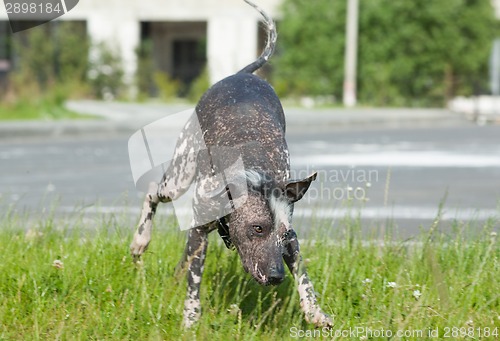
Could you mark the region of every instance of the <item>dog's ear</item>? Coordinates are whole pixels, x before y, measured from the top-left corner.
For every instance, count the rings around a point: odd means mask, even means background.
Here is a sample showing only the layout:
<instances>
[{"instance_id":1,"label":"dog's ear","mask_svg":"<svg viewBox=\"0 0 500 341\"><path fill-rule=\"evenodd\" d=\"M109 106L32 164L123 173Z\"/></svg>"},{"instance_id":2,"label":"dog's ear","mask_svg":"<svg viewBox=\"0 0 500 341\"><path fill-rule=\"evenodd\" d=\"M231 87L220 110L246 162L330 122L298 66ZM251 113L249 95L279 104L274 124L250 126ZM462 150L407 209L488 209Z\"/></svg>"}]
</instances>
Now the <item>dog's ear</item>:
<instances>
[{"instance_id":1,"label":"dog's ear","mask_svg":"<svg viewBox=\"0 0 500 341\"><path fill-rule=\"evenodd\" d=\"M286 182L285 189L285 195L288 200L293 203L301 199L304 195L310 186L311 182L315 180L317 176L317 174L315 171L313 174L304 179L300 180L290 180Z\"/></svg>"}]
</instances>

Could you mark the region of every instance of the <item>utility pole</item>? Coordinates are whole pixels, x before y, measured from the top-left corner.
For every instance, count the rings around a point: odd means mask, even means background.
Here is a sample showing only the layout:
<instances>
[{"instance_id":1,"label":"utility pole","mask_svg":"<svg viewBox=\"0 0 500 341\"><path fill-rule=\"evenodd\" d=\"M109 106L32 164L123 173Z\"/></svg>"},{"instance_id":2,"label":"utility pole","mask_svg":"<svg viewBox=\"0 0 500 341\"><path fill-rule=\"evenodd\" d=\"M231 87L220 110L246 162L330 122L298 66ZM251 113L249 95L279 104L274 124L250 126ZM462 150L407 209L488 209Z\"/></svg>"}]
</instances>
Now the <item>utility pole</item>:
<instances>
[{"instance_id":1,"label":"utility pole","mask_svg":"<svg viewBox=\"0 0 500 341\"><path fill-rule=\"evenodd\" d=\"M347 0L348 2L346 26L346 39L344 80L343 93L343 102L344 106L349 107L355 106L357 101L356 96L356 80L357 58L358 32L358 18L359 0Z\"/></svg>"},{"instance_id":2,"label":"utility pole","mask_svg":"<svg viewBox=\"0 0 500 341\"><path fill-rule=\"evenodd\" d=\"M500 96L500 38L494 41L493 47L490 58L490 80L492 95L495 96Z\"/></svg>"}]
</instances>

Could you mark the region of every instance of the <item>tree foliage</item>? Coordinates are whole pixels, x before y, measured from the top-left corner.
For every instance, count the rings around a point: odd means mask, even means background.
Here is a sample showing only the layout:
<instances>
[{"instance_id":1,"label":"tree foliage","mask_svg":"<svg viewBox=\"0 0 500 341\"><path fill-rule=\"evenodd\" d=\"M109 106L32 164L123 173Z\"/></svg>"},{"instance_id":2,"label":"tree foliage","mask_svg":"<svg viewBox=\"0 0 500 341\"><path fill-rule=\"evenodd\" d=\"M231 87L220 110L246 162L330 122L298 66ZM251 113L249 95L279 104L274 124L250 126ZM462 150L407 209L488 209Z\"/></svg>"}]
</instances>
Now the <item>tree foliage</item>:
<instances>
[{"instance_id":1,"label":"tree foliage","mask_svg":"<svg viewBox=\"0 0 500 341\"><path fill-rule=\"evenodd\" d=\"M311 0L285 0L283 6L283 19L278 22L278 37L277 56L272 60L274 84L280 95L290 94L297 95L312 95L337 94L333 89L340 89L342 82L342 71L344 47L344 32L346 10L345 1Z\"/></svg>"},{"instance_id":2,"label":"tree foliage","mask_svg":"<svg viewBox=\"0 0 500 341\"><path fill-rule=\"evenodd\" d=\"M422 106L443 105L446 100L456 95L470 95L478 91L485 91L488 80L488 59L495 34L500 35L490 0L421 0L360 0L358 59L358 98L362 103L376 105L399 105ZM274 62L276 87L281 94L302 95L333 95L340 99L342 91L345 38L345 27L347 0L285 0L283 6L283 20L279 23L278 55Z\"/></svg>"}]
</instances>

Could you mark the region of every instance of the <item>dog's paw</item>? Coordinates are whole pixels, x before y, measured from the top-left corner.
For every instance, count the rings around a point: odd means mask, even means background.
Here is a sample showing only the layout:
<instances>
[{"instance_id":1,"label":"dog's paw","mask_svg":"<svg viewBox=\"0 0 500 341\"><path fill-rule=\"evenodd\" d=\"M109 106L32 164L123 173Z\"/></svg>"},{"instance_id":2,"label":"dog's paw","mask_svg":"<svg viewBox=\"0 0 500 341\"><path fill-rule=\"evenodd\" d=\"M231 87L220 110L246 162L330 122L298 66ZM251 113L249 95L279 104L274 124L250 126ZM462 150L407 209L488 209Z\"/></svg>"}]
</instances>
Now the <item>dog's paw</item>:
<instances>
[{"instance_id":1,"label":"dog's paw","mask_svg":"<svg viewBox=\"0 0 500 341\"><path fill-rule=\"evenodd\" d=\"M311 314L306 314L306 318L307 322L314 324L316 328L333 328L334 322L333 324L333 320L331 316L325 313L320 309L318 308Z\"/></svg>"},{"instance_id":2,"label":"dog's paw","mask_svg":"<svg viewBox=\"0 0 500 341\"><path fill-rule=\"evenodd\" d=\"M130 251L132 258L133 256L134 261L138 261L140 257L146 250L150 242L150 238L144 235L139 234L136 232L134 236L133 240L130 246Z\"/></svg>"},{"instance_id":3,"label":"dog's paw","mask_svg":"<svg viewBox=\"0 0 500 341\"><path fill-rule=\"evenodd\" d=\"M200 300L198 299L189 299L189 298L185 300L185 305L183 315L183 320L182 324L183 328L187 330L188 329L192 327L200 318L201 314L201 307Z\"/></svg>"},{"instance_id":4,"label":"dog's paw","mask_svg":"<svg viewBox=\"0 0 500 341\"><path fill-rule=\"evenodd\" d=\"M334 325L332 317L325 313L321 312L321 314L317 320L315 322L316 327L320 328L324 328L325 327L330 329L333 328L333 324Z\"/></svg>"}]
</instances>

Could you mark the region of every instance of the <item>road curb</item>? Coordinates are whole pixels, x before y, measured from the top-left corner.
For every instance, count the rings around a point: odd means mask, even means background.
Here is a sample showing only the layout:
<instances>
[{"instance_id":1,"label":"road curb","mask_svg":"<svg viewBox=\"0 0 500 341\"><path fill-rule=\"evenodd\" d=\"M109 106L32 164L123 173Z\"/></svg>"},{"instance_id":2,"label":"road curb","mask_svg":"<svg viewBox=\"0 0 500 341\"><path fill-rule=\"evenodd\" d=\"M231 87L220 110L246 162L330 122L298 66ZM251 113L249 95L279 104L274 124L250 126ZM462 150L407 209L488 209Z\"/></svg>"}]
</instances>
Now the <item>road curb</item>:
<instances>
[{"instance_id":1,"label":"road curb","mask_svg":"<svg viewBox=\"0 0 500 341\"><path fill-rule=\"evenodd\" d=\"M367 109L363 108L359 109L318 109L309 115L299 114L306 109L291 109L286 110L287 122L287 126L293 129L303 129L310 128L315 129L350 128L357 128L361 129L386 127L387 128L399 128L421 126L436 126L465 124L466 120L464 115L456 114L445 109Z\"/></svg>"},{"instance_id":2,"label":"road curb","mask_svg":"<svg viewBox=\"0 0 500 341\"><path fill-rule=\"evenodd\" d=\"M14 121L0 122L0 138L4 139L21 138L47 138L81 136L131 134L146 125L171 114L190 108L186 106L156 104L152 106L147 104L83 101L81 102L70 102L68 107L72 110L84 114L102 115L102 119L88 119L53 121ZM445 109L367 109L363 108L347 109L321 109L285 108L288 130L297 131L306 129L323 130L330 130L346 128L361 129L385 127L390 128L424 126L460 125L467 121L464 115L454 113Z\"/></svg>"}]
</instances>

